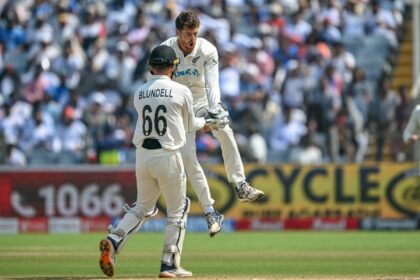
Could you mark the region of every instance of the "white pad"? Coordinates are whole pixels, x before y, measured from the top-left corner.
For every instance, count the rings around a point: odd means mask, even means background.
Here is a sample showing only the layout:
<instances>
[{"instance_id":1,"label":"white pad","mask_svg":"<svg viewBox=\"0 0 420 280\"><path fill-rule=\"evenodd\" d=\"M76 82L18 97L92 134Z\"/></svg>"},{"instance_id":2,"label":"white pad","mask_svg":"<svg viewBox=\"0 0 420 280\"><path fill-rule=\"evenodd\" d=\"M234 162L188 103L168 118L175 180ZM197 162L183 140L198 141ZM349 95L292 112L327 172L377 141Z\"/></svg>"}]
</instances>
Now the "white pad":
<instances>
[{"instance_id":1,"label":"white pad","mask_svg":"<svg viewBox=\"0 0 420 280\"><path fill-rule=\"evenodd\" d=\"M165 232L165 240L162 257L161 261L169 265L175 264L176 269L180 267L181 256L182 252L183 244L185 236L185 230L187 223L187 219L190 208L190 200L186 197L186 206L182 217L178 218L168 218L166 227Z\"/></svg>"},{"instance_id":2,"label":"white pad","mask_svg":"<svg viewBox=\"0 0 420 280\"><path fill-rule=\"evenodd\" d=\"M109 233L110 233L109 237L113 239L117 245L115 249L116 255L120 252L129 238L140 229L143 224L151 217L156 215L158 211L157 206L149 213L143 214L139 207L138 207L136 203L133 207L129 207L127 204L123 206L126 213L123 218L114 229L111 224L108 228Z\"/></svg>"}]
</instances>

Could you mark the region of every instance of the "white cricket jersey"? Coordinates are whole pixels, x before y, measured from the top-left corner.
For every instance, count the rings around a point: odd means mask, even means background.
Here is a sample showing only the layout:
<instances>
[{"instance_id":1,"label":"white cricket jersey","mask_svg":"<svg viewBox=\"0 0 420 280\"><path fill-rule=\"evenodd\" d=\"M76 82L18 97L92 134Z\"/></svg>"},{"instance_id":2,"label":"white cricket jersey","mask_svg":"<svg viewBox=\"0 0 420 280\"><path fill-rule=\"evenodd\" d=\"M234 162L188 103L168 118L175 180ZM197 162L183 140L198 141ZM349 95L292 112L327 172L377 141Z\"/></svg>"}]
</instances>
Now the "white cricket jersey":
<instances>
[{"instance_id":1,"label":"white cricket jersey","mask_svg":"<svg viewBox=\"0 0 420 280\"><path fill-rule=\"evenodd\" d=\"M202 128L205 124L204 118L196 118L193 113L192 98L190 90L185 86L173 81L167 75L153 75L146 83L136 90L133 99L133 103L138 115L137 123L133 140L133 144L138 148L141 146L145 138L152 138L158 140L164 149L171 150L176 150L182 147L185 143L186 132L192 132Z\"/></svg>"},{"instance_id":2,"label":"white cricket jersey","mask_svg":"<svg viewBox=\"0 0 420 280\"><path fill-rule=\"evenodd\" d=\"M415 134L420 134L420 105L416 105L412 112L409 120L404 130L403 135L403 141L407 143L412 135Z\"/></svg>"},{"instance_id":3,"label":"white cricket jersey","mask_svg":"<svg viewBox=\"0 0 420 280\"><path fill-rule=\"evenodd\" d=\"M205 106L216 107L220 101L219 73L218 56L216 47L204 38L198 38L195 46L193 50L189 55L185 56L184 55L178 44L178 37L171 37L161 44L171 46L175 51L177 56L180 60L180 64L178 65L174 80L186 86L191 90L193 97L194 111Z\"/></svg>"}]
</instances>

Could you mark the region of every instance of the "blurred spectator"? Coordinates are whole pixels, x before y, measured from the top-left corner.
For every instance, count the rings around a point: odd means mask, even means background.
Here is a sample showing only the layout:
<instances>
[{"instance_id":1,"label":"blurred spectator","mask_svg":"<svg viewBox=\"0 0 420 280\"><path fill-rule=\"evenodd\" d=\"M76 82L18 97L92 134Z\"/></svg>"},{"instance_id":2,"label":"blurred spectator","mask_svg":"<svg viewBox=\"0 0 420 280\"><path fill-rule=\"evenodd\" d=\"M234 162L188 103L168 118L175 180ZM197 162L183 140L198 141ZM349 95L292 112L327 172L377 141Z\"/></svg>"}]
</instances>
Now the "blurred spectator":
<instances>
[{"instance_id":1,"label":"blurred spectator","mask_svg":"<svg viewBox=\"0 0 420 280\"><path fill-rule=\"evenodd\" d=\"M55 131L53 147L54 151L60 155L56 157L59 164L79 164L85 162L87 143L87 129L85 125L80 121L75 118L75 113L73 108L69 106L64 108L62 113L61 120L57 125Z\"/></svg>"},{"instance_id":2,"label":"blurred spectator","mask_svg":"<svg viewBox=\"0 0 420 280\"><path fill-rule=\"evenodd\" d=\"M131 86L133 82L133 77L136 62L134 58L130 55L129 51L130 51L128 43L124 41L121 41L116 44L114 51L108 59L106 63L105 69L106 75L109 81L119 88L122 93L127 94L131 91Z\"/></svg>"},{"instance_id":3,"label":"blurred spectator","mask_svg":"<svg viewBox=\"0 0 420 280\"><path fill-rule=\"evenodd\" d=\"M267 144L265 139L256 127L250 126L249 129L248 136L249 134L248 147L248 151L249 161L254 162L261 164L262 164L266 163L267 159L268 149Z\"/></svg>"},{"instance_id":4,"label":"blurred spectator","mask_svg":"<svg viewBox=\"0 0 420 280\"><path fill-rule=\"evenodd\" d=\"M377 141L376 161L380 161L383 159L384 151L387 145L390 149L390 141L395 136L397 123L396 122L396 108L400 105L401 101L399 97L395 92L391 90L390 85L390 80L386 79L381 83L379 90L379 98L377 106L378 106L376 118L377 122L377 129L376 133Z\"/></svg>"},{"instance_id":5,"label":"blurred spectator","mask_svg":"<svg viewBox=\"0 0 420 280\"><path fill-rule=\"evenodd\" d=\"M343 43L339 41L334 41L332 44L333 48L331 60L331 63L338 73L342 78L344 86L345 87L351 82L354 68L356 67L356 61L354 55L349 52L345 50Z\"/></svg>"},{"instance_id":6,"label":"blurred spectator","mask_svg":"<svg viewBox=\"0 0 420 280\"><path fill-rule=\"evenodd\" d=\"M97 156L98 160L100 160L100 156L102 151L106 151L115 147L113 141L108 141L112 135L113 131L112 130L115 122L114 117L104 110L106 99L105 95L101 92L94 92L90 97L90 101L88 107L84 111L83 117L83 121L86 125L88 130L87 132L89 137Z\"/></svg>"},{"instance_id":7,"label":"blurred spectator","mask_svg":"<svg viewBox=\"0 0 420 280\"><path fill-rule=\"evenodd\" d=\"M6 164L12 166L18 166L22 167L27 165L27 160L26 156L23 151L20 150L16 145L12 144L6 144L5 153L6 154L5 161Z\"/></svg>"},{"instance_id":8,"label":"blurred spectator","mask_svg":"<svg viewBox=\"0 0 420 280\"><path fill-rule=\"evenodd\" d=\"M37 105L32 113L34 118L30 118L25 122L21 138L19 142L19 146L25 153L29 158L30 163L34 155L34 151L37 150L43 151L42 152L41 156L46 156L47 153L52 153L52 148L55 129L53 121L51 117L46 113L41 110L39 105Z\"/></svg>"},{"instance_id":9,"label":"blurred spectator","mask_svg":"<svg viewBox=\"0 0 420 280\"><path fill-rule=\"evenodd\" d=\"M308 99L308 119L311 121L315 121L320 140L321 146L327 157L333 160L338 160L338 136L336 118L342 107L341 98L335 87L331 86L326 77L321 78L319 86L310 93Z\"/></svg>"},{"instance_id":10,"label":"blurred spectator","mask_svg":"<svg viewBox=\"0 0 420 280\"><path fill-rule=\"evenodd\" d=\"M392 145L392 153L394 161L403 161L407 159L406 150L406 146L401 138L401 137L410 117L410 113L411 105L409 101L408 92L408 88L404 85L400 85L397 92L400 102L397 106L395 112L396 110L395 120L396 118L396 134L393 138Z\"/></svg>"},{"instance_id":11,"label":"blurred spectator","mask_svg":"<svg viewBox=\"0 0 420 280\"><path fill-rule=\"evenodd\" d=\"M365 74L363 70L359 68L355 68L353 72L354 72L352 76L352 80L348 87L347 91L347 95L349 95L354 101L358 109L361 113L363 118L364 126L365 128L368 123L371 114L370 110L371 106L371 103L373 99L373 93L366 79Z\"/></svg>"},{"instance_id":12,"label":"blurred spectator","mask_svg":"<svg viewBox=\"0 0 420 280\"><path fill-rule=\"evenodd\" d=\"M296 159L297 153L297 148L302 137L307 133L307 129L305 125L306 117L304 113L298 109L294 109L291 107L286 105L284 108L284 113L277 116L272 128L270 139L270 155L268 159L269 162L274 162L278 161L283 162L289 162Z\"/></svg>"},{"instance_id":13,"label":"blurred spectator","mask_svg":"<svg viewBox=\"0 0 420 280\"><path fill-rule=\"evenodd\" d=\"M282 95L282 100L284 104L290 107L295 108L299 108L303 109L304 102L306 89L306 84L301 72L298 61L294 60L289 61L288 68L288 74L284 82L283 88L281 93Z\"/></svg>"},{"instance_id":14,"label":"blurred spectator","mask_svg":"<svg viewBox=\"0 0 420 280\"><path fill-rule=\"evenodd\" d=\"M226 49L222 60L222 64L220 72L220 82L221 100L233 106L233 102L237 101L240 97L240 85L241 87L240 78L240 74L238 54L238 49L232 44Z\"/></svg>"},{"instance_id":15,"label":"blurred spectator","mask_svg":"<svg viewBox=\"0 0 420 280\"><path fill-rule=\"evenodd\" d=\"M10 96L14 91L20 91L21 83L20 78L18 74L15 70L13 65L9 64L0 72L0 91L3 97L6 98Z\"/></svg>"},{"instance_id":16,"label":"blurred spectator","mask_svg":"<svg viewBox=\"0 0 420 280\"><path fill-rule=\"evenodd\" d=\"M293 13L291 17L291 21L286 25L285 30L286 35L296 42L304 42L309 34L310 34L312 30L312 26L306 21L302 19L300 10L298 11Z\"/></svg>"},{"instance_id":17,"label":"blurred spectator","mask_svg":"<svg viewBox=\"0 0 420 280\"><path fill-rule=\"evenodd\" d=\"M357 145L357 151L355 157L356 162L362 162L366 153L367 153L369 138L368 127L372 112L371 111L371 107L373 96L373 94L365 77L363 70L355 68L353 72L353 81L349 84L346 96L346 104L351 108L350 111L355 121L355 134Z\"/></svg>"},{"instance_id":18,"label":"blurred spectator","mask_svg":"<svg viewBox=\"0 0 420 280\"><path fill-rule=\"evenodd\" d=\"M342 32L344 37L358 37L360 38L364 36L365 32L365 19L363 13L363 6L362 2L350 1L345 1L343 15L343 24L342 26L343 30Z\"/></svg>"},{"instance_id":19,"label":"blurred spectator","mask_svg":"<svg viewBox=\"0 0 420 280\"><path fill-rule=\"evenodd\" d=\"M77 31L79 37L81 41L81 44L84 50L87 51L89 50L91 46L95 44L95 42L102 41L106 38L106 29L105 24L101 21L100 16L97 5L92 4L88 5L83 11L81 15L81 23Z\"/></svg>"}]
</instances>

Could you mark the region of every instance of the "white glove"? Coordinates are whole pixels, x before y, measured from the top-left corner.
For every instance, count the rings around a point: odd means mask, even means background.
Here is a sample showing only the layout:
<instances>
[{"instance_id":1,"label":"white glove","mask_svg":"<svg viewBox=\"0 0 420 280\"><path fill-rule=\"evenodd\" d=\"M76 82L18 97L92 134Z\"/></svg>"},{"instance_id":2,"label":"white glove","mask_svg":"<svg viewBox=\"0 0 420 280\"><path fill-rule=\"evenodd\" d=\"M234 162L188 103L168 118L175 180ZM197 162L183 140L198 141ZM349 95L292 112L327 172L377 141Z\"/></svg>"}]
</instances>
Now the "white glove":
<instances>
[{"instance_id":1,"label":"white glove","mask_svg":"<svg viewBox=\"0 0 420 280\"><path fill-rule=\"evenodd\" d=\"M220 119L229 117L229 113L226 108L221 104L223 103L218 103L217 106L213 107L208 109L208 114L212 114L216 118Z\"/></svg>"},{"instance_id":2,"label":"white glove","mask_svg":"<svg viewBox=\"0 0 420 280\"><path fill-rule=\"evenodd\" d=\"M225 126L229 124L229 120L228 118L229 114L227 110L219 103L218 106L209 109L205 117L206 121L206 124L210 127L214 129L219 129L219 128L223 129Z\"/></svg>"},{"instance_id":3,"label":"white glove","mask_svg":"<svg viewBox=\"0 0 420 280\"><path fill-rule=\"evenodd\" d=\"M228 123L229 125L229 119L226 117L220 119L218 118L213 118L211 114L209 114L205 116L206 124L209 127L213 129L223 129Z\"/></svg>"}]
</instances>

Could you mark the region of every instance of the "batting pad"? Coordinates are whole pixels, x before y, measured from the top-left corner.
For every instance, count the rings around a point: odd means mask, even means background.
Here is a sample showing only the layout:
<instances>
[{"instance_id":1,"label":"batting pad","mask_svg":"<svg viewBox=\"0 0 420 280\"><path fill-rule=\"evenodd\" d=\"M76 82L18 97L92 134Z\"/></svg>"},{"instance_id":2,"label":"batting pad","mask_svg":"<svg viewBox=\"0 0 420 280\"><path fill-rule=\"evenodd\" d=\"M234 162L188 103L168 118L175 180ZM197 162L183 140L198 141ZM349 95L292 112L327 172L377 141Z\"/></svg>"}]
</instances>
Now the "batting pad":
<instances>
[{"instance_id":1,"label":"batting pad","mask_svg":"<svg viewBox=\"0 0 420 280\"><path fill-rule=\"evenodd\" d=\"M162 258L162 262L169 265L174 264L176 268L180 268L181 257L184 239L185 237L185 230L187 222L187 219L190 208L190 200L186 197L186 203L184 212L181 218L168 218L166 227L165 232L165 238L163 251Z\"/></svg>"}]
</instances>

